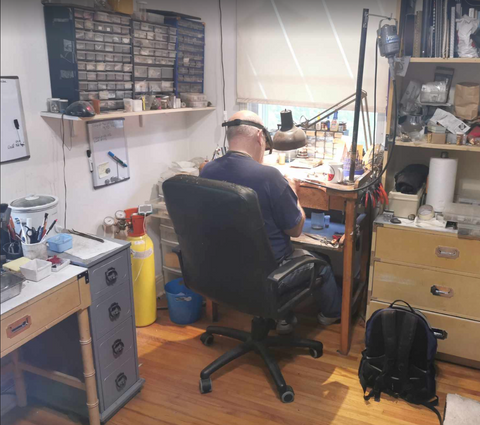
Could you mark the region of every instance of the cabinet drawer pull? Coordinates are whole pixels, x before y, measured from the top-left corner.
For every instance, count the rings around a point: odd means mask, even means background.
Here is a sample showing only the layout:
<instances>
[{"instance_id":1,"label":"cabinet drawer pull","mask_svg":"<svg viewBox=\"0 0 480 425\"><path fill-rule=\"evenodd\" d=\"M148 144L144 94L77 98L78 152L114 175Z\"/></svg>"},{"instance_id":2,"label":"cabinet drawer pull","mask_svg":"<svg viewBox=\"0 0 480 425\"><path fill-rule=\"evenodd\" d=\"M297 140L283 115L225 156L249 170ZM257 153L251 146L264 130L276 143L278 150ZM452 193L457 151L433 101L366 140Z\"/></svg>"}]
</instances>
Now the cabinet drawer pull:
<instances>
[{"instance_id":1,"label":"cabinet drawer pull","mask_svg":"<svg viewBox=\"0 0 480 425\"><path fill-rule=\"evenodd\" d=\"M444 340L448 338L448 334L447 331L441 329L433 328L432 329L432 330L436 339L440 340Z\"/></svg>"},{"instance_id":2,"label":"cabinet drawer pull","mask_svg":"<svg viewBox=\"0 0 480 425\"><path fill-rule=\"evenodd\" d=\"M31 317L28 315L14 322L10 325L8 326L6 330L7 336L8 338L12 338L27 330L31 325Z\"/></svg>"},{"instance_id":3,"label":"cabinet drawer pull","mask_svg":"<svg viewBox=\"0 0 480 425\"><path fill-rule=\"evenodd\" d=\"M108 286L115 284L117 280L118 274L118 273L114 267L110 267L105 273L106 282Z\"/></svg>"},{"instance_id":4,"label":"cabinet drawer pull","mask_svg":"<svg viewBox=\"0 0 480 425\"><path fill-rule=\"evenodd\" d=\"M109 312L109 316L111 321L117 320L121 313L121 308L119 304L115 302L116 303L112 303L108 310Z\"/></svg>"},{"instance_id":5,"label":"cabinet drawer pull","mask_svg":"<svg viewBox=\"0 0 480 425\"><path fill-rule=\"evenodd\" d=\"M122 340L120 339L116 339L112 346L112 348L113 354L115 358L118 358L123 352L124 348L124 344Z\"/></svg>"},{"instance_id":6,"label":"cabinet drawer pull","mask_svg":"<svg viewBox=\"0 0 480 425\"><path fill-rule=\"evenodd\" d=\"M438 246L435 251L436 255L440 258L455 259L459 257L459 250L455 248Z\"/></svg>"},{"instance_id":7,"label":"cabinet drawer pull","mask_svg":"<svg viewBox=\"0 0 480 425\"><path fill-rule=\"evenodd\" d=\"M120 373L115 380L116 387L118 391L120 391L125 388L125 387L127 383L127 377L124 373Z\"/></svg>"},{"instance_id":8,"label":"cabinet drawer pull","mask_svg":"<svg viewBox=\"0 0 480 425\"><path fill-rule=\"evenodd\" d=\"M443 287L439 287L435 285L433 285L430 290L433 296L439 296L449 298L453 297L453 290L450 288Z\"/></svg>"}]
</instances>

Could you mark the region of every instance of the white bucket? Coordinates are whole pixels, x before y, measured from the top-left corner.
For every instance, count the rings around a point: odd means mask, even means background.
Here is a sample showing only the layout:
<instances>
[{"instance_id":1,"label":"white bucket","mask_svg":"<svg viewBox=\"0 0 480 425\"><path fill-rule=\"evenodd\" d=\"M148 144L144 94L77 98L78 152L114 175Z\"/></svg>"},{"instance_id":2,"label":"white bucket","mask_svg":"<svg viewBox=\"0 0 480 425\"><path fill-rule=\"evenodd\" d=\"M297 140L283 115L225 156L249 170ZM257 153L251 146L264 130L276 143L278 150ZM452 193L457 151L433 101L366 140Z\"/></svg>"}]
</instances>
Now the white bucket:
<instances>
[{"instance_id":1,"label":"white bucket","mask_svg":"<svg viewBox=\"0 0 480 425\"><path fill-rule=\"evenodd\" d=\"M11 216L14 222L16 232L20 235L21 229L20 221L25 226L28 218L32 219L32 227L37 229L44 225L45 214L48 213L47 224L47 231L50 226L58 217L57 210L58 198L52 195L39 195L33 194L20 198L16 199L10 202ZM56 224L48 236L51 236L58 233L56 229L59 223Z\"/></svg>"}]
</instances>

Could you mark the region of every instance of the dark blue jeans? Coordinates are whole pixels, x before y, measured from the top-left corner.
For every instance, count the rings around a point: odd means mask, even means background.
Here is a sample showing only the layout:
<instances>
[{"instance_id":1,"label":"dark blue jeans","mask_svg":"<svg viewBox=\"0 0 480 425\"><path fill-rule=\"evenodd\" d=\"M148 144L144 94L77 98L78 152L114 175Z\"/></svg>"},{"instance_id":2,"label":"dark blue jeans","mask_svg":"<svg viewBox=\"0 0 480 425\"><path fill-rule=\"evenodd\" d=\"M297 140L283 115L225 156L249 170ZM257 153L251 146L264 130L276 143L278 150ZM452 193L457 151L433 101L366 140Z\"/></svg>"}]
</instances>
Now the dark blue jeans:
<instances>
[{"instance_id":1,"label":"dark blue jeans","mask_svg":"<svg viewBox=\"0 0 480 425\"><path fill-rule=\"evenodd\" d=\"M321 313L325 316L331 318L340 317L341 313L342 295L342 287L336 281L331 267L324 257L316 253L311 253L305 250L297 249L291 255L281 262L282 265L295 258L303 256L313 256L321 259L325 261L325 266L321 268L318 277L322 282L319 288L313 295ZM282 287L285 285L284 289L292 289L302 283L310 281L311 271L314 265L306 265L285 278L282 283Z\"/></svg>"}]
</instances>

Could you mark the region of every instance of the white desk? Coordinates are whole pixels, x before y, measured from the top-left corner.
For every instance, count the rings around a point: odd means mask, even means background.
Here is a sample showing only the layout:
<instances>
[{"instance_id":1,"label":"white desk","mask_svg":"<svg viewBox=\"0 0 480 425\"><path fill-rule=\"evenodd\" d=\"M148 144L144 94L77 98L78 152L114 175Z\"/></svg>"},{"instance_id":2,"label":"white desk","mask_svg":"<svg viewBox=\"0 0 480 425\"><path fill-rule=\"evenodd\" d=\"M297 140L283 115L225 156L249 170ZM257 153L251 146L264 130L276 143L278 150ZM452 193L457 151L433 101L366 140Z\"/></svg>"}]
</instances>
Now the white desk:
<instances>
[{"instance_id":1,"label":"white desk","mask_svg":"<svg viewBox=\"0 0 480 425\"><path fill-rule=\"evenodd\" d=\"M0 337L1 357L11 354L12 362L2 369L2 373L12 369L14 374L16 394L19 406L26 406L27 400L26 391L23 376L23 370L43 376L86 391L90 425L100 425L97 391L91 341L89 317L87 310L91 303L88 273L86 268L69 265L64 269L51 275L39 282L25 281L20 295L5 302L0 305L1 316L0 323L1 339ZM85 383L76 378L54 371L47 371L22 362L19 357L19 348L29 341L73 314L77 314L80 334L80 344L83 362Z\"/></svg>"}]
</instances>

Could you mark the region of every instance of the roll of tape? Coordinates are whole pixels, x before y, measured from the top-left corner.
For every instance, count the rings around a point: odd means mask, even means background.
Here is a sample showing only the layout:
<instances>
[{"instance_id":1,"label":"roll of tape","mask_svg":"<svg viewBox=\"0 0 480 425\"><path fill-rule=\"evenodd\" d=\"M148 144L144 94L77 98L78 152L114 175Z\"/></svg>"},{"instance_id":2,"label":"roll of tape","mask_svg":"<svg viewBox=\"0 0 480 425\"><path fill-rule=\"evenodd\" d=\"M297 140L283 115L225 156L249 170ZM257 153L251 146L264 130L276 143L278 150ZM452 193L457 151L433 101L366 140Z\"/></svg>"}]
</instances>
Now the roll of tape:
<instances>
[{"instance_id":1,"label":"roll of tape","mask_svg":"<svg viewBox=\"0 0 480 425\"><path fill-rule=\"evenodd\" d=\"M182 102L181 105L182 108L186 108L187 106L185 102Z\"/></svg>"},{"instance_id":2,"label":"roll of tape","mask_svg":"<svg viewBox=\"0 0 480 425\"><path fill-rule=\"evenodd\" d=\"M430 205L424 205L419 208L418 212L418 216L419 220L423 221L427 221L433 219L434 217L434 210L432 206Z\"/></svg>"}]
</instances>

